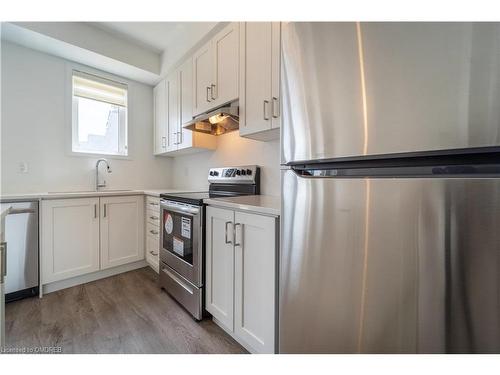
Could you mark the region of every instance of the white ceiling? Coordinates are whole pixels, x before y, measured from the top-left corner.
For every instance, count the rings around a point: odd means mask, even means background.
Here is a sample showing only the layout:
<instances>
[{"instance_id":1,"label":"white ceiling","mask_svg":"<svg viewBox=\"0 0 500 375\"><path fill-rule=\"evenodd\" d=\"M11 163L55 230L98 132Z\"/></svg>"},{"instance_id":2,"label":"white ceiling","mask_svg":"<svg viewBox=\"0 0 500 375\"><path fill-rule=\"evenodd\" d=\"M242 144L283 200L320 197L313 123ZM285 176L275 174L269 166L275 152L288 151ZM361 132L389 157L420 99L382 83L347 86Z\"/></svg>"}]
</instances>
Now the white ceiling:
<instances>
[{"instance_id":1,"label":"white ceiling","mask_svg":"<svg viewBox=\"0 0 500 375\"><path fill-rule=\"evenodd\" d=\"M217 22L94 22L93 25L121 37L141 44L157 52L164 52L169 53L170 50L177 51L180 45L184 45L188 47L185 52L216 26Z\"/></svg>"}]
</instances>

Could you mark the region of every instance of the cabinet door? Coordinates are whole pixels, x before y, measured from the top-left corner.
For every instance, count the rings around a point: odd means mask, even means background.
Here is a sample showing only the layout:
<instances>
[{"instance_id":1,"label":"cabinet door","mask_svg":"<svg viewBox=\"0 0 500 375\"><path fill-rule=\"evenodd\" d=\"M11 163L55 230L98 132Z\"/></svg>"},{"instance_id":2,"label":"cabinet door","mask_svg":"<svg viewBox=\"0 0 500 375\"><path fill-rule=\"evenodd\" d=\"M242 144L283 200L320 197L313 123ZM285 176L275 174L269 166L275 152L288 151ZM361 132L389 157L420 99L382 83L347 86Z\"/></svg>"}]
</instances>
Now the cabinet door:
<instances>
[{"instance_id":1,"label":"cabinet door","mask_svg":"<svg viewBox=\"0 0 500 375\"><path fill-rule=\"evenodd\" d=\"M244 135L264 131L270 129L272 116L271 109L272 104L271 100L272 84L272 36L273 24L270 22L247 22L242 24L242 67L240 103L240 134Z\"/></svg>"},{"instance_id":2,"label":"cabinet door","mask_svg":"<svg viewBox=\"0 0 500 375\"><path fill-rule=\"evenodd\" d=\"M280 128L281 122L281 108L280 87L281 53L281 22L272 22L272 41L271 54L272 60L271 83L271 128Z\"/></svg>"},{"instance_id":3,"label":"cabinet door","mask_svg":"<svg viewBox=\"0 0 500 375\"><path fill-rule=\"evenodd\" d=\"M41 240L42 284L58 281L93 272L99 270L99 198L81 198L76 199L46 200L42 201Z\"/></svg>"},{"instance_id":4,"label":"cabinet door","mask_svg":"<svg viewBox=\"0 0 500 375\"><path fill-rule=\"evenodd\" d=\"M235 217L235 298L235 334L247 343L258 353L275 353L275 307L276 285L275 281L276 275L275 269L276 265L276 218L259 215L236 212Z\"/></svg>"},{"instance_id":5,"label":"cabinet door","mask_svg":"<svg viewBox=\"0 0 500 375\"><path fill-rule=\"evenodd\" d=\"M182 125L192 120L193 108L193 67L192 58L189 58L179 69L180 102L180 138L178 148L181 149L193 146L192 145L192 131L183 129Z\"/></svg>"},{"instance_id":6,"label":"cabinet door","mask_svg":"<svg viewBox=\"0 0 500 375\"><path fill-rule=\"evenodd\" d=\"M161 81L158 85L154 87L153 93L154 97L154 153L158 154L162 153L166 151L167 141L167 136L166 132L167 126L167 111L166 107L167 103L166 92L166 86L165 81Z\"/></svg>"},{"instance_id":7,"label":"cabinet door","mask_svg":"<svg viewBox=\"0 0 500 375\"><path fill-rule=\"evenodd\" d=\"M206 309L222 324L232 332L234 328L233 319L233 292L234 260L233 237L233 222L234 215L233 211L211 207L207 207L206 214Z\"/></svg>"},{"instance_id":8,"label":"cabinet door","mask_svg":"<svg viewBox=\"0 0 500 375\"><path fill-rule=\"evenodd\" d=\"M211 96L214 100L209 107L216 107L225 103L238 99L239 92L238 88L239 68L239 24L236 22L232 22L214 37L212 41L212 45L214 58L214 80L211 87Z\"/></svg>"},{"instance_id":9,"label":"cabinet door","mask_svg":"<svg viewBox=\"0 0 500 375\"><path fill-rule=\"evenodd\" d=\"M212 50L211 46L211 42L208 42L195 53L193 57L193 115L198 115L210 108L212 99L210 94L213 78L214 62Z\"/></svg>"},{"instance_id":10,"label":"cabinet door","mask_svg":"<svg viewBox=\"0 0 500 375\"><path fill-rule=\"evenodd\" d=\"M166 79L167 101L167 141L166 150L167 152L177 150L178 145L180 137L179 136L180 119L179 102L179 87L178 72L176 71L169 75Z\"/></svg>"},{"instance_id":11,"label":"cabinet door","mask_svg":"<svg viewBox=\"0 0 500 375\"><path fill-rule=\"evenodd\" d=\"M101 269L109 268L144 259L144 200L143 196L118 196L116 197L101 197L100 201L101 221L100 225L101 237Z\"/></svg>"}]
</instances>

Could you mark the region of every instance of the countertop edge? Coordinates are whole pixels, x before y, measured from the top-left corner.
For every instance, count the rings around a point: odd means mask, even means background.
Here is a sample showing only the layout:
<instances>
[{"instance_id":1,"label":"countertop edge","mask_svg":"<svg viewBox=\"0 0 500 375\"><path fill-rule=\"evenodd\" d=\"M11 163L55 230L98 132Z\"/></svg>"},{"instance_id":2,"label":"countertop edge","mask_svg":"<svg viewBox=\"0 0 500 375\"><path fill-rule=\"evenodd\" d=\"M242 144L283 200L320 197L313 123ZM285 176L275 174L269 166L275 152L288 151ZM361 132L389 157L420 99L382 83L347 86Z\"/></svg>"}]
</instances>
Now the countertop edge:
<instances>
[{"instance_id":1,"label":"countertop edge","mask_svg":"<svg viewBox=\"0 0 500 375\"><path fill-rule=\"evenodd\" d=\"M278 217L282 216L280 210L272 207L259 206L253 205L243 204L241 203L224 201L223 198L207 198L209 199L204 199L204 203L210 206L216 206L226 208L230 208L238 210L250 212L259 214L263 214Z\"/></svg>"},{"instance_id":2,"label":"countertop edge","mask_svg":"<svg viewBox=\"0 0 500 375\"><path fill-rule=\"evenodd\" d=\"M113 196L144 195L148 196L159 197L163 193L198 192L203 190L197 189L130 189L132 190L112 191L105 191L73 192L49 193L48 192L19 194L7 194L0 196L0 201L5 202L12 201L35 200L46 200L61 199L82 198L90 197Z\"/></svg>"}]
</instances>

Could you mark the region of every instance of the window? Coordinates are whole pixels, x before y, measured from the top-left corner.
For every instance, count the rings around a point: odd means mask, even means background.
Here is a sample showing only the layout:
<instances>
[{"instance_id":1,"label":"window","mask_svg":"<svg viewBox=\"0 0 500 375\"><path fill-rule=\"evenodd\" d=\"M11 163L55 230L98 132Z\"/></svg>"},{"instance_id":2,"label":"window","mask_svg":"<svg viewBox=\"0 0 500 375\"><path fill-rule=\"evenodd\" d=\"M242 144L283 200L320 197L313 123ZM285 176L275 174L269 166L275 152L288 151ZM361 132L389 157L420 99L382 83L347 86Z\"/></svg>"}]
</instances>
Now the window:
<instances>
[{"instance_id":1,"label":"window","mask_svg":"<svg viewBox=\"0 0 500 375\"><path fill-rule=\"evenodd\" d=\"M128 156L127 138L127 85L78 71L73 71L72 76L72 152L125 156Z\"/></svg>"}]
</instances>

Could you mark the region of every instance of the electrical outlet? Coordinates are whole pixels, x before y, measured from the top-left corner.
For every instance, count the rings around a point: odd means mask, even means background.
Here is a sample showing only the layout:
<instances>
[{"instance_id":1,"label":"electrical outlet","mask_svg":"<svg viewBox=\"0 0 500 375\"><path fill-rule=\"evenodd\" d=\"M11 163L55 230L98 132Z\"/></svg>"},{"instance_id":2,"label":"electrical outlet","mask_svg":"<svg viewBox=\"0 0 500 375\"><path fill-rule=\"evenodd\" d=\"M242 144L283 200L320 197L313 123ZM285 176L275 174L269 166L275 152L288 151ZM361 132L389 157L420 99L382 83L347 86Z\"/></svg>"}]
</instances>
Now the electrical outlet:
<instances>
[{"instance_id":1,"label":"electrical outlet","mask_svg":"<svg viewBox=\"0 0 500 375\"><path fill-rule=\"evenodd\" d=\"M28 173L28 163L24 161L21 161L19 164L19 172L22 173Z\"/></svg>"}]
</instances>

